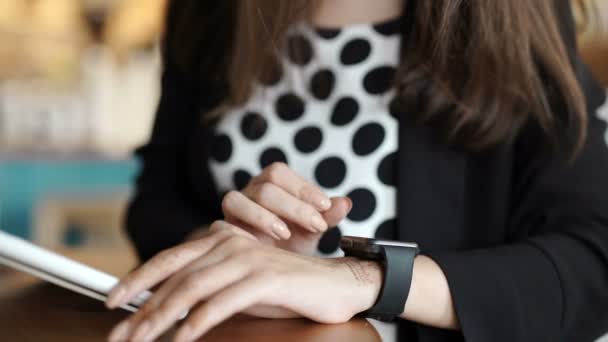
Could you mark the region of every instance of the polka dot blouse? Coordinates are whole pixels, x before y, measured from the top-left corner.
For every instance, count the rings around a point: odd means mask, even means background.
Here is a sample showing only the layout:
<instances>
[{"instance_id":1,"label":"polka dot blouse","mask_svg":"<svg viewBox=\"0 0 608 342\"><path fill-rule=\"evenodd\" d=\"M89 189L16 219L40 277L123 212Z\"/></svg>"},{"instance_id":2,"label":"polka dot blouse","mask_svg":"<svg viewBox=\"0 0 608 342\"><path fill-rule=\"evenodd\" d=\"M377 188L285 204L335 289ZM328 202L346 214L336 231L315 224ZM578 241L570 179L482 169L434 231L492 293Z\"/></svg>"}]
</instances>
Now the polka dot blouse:
<instances>
[{"instance_id":1,"label":"polka dot blouse","mask_svg":"<svg viewBox=\"0 0 608 342\"><path fill-rule=\"evenodd\" d=\"M353 202L353 209L337 229L331 229L323 236L318 247L320 254L336 256L340 254L338 246L341 235L350 235L394 239L396 208L395 163L398 144L397 120L389 112L389 102L393 95L390 86L398 60L400 46L399 19L375 25L367 24L346 26L340 29L316 29L304 24L296 25L288 34L280 77L257 84L251 97L242 107L231 109L218 121L210 167L219 190L223 192L244 187L251 177L273 162L280 161L287 163L295 172L318 185L330 196L349 196Z\"/></svg>"}]
</instances>

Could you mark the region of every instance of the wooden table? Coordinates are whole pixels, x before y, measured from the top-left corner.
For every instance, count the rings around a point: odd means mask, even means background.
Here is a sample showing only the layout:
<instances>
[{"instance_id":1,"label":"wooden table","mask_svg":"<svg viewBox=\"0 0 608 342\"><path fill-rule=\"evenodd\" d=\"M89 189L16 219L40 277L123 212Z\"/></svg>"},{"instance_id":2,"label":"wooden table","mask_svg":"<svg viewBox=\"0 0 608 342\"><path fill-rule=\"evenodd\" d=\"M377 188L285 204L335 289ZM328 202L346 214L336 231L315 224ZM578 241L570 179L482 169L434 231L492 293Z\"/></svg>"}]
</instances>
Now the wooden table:
<instances>
[{"instance_id":1,"label":"wooden table","mask_svg":"<svg viewBox=\"0 0 608 342\"><path fill-rule=\"evenodd\" d=\"M77 341L104 341L111 328L129 313L121 311L107 311L101 303L85 297L0 266L0 341L17 341L21 342L58 341L66 342ZM323 325L304 320L268 320L237 317L217 327L204 337L203 341L238 341L245 340L249 342L296 341L334 342L338 341L361 342L374 342L381 341L379 334L367 320L357 319L341 325ZM171 332L160 340L170 342Z\"/></svg>"}]
</instances>

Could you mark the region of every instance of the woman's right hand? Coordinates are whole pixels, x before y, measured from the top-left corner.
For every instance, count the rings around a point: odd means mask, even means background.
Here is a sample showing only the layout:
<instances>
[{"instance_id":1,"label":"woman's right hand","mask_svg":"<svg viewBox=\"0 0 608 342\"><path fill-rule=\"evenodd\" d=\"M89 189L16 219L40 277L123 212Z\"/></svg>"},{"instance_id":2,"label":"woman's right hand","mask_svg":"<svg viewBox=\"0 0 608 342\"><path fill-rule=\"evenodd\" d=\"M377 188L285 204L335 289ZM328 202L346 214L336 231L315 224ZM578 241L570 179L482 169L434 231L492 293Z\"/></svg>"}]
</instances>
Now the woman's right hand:
<instances>
[{"instance_id":1,"label":"woman's right hand","mask_svg":"<svg viewBox=\"0 0 608 342\"><path fill-rule=\"evenodd\" d=\"M261 241L293 252L309 255L313 253L322 234L328 229L335 227L349 212L352 208L352 201L346 197L329 198L320 188L299 176L284 163L273 163L267 167L258 175L252 178L246 187L240 191L230 191L223 197L222 206L225 220L244 229L252 234Z\"/></svg>"}]
</instances>

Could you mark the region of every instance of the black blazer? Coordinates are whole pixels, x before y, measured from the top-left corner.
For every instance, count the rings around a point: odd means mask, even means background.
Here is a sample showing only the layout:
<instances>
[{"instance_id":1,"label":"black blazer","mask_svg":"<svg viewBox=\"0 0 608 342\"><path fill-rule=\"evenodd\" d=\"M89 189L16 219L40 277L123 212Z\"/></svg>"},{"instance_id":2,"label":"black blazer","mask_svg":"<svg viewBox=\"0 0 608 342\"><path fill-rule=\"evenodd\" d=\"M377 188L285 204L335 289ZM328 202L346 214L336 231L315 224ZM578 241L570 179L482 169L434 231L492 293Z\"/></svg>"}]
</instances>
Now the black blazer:
<instances>
[{"instance_id":1,"label":"black blazer","mask_svg":"<svg viewBox=\"0 0 608 342\"><path fill-rule=\"evenodd\" d=\"M435 141L429 128L400 122L398 175L398 238L419 243L424 253L437 261L447 277L463 332L446 332L401 321L401 336L409 336L408 341L459 341L465 339L472 342L501 341L589 341L608 331L608 155L606 122L597 119L596 109L605 102L605 93L592 78L577 56L572 18L568 6L562 6L565 38L576 74L585 94L589 113L588 139L583 150L573 163L568 164L537 149L539 132L529 128L514 143L501 145L481 153L466 152ZM143 261L161 250L179 243L194 229L222 218L220 199L207 166L212 126L201 121L201 114L221 100L222 94L203 79L180 71L169 58L162 79L162 95L151 139L148 144L138 150L143 166L127 216L127 229Z\"/></svg>"}]
</instances>

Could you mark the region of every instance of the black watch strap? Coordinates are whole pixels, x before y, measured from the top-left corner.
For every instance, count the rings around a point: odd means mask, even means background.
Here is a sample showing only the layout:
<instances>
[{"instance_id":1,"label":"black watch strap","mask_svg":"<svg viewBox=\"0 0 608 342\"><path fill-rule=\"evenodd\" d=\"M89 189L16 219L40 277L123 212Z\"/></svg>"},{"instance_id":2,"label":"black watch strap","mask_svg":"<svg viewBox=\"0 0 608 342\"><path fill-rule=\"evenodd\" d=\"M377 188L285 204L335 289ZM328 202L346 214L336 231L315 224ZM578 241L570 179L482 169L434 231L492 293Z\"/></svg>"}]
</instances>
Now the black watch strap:
<instances>
[{"instance_id":1,"label":"black watch strap","mask_svg":"<svg viewBox=\"0 0 608 342\"><path fill-rule=\"evenodd\" d=\"M418 253L418 248L397 246L384 245L382 251L384 258L384 276L383 285L377 301L374 306L365 312L365 316L383 321L392 321L402 313L409 294L413 272L414 260Z\"/></svg>"}]
</instances>

